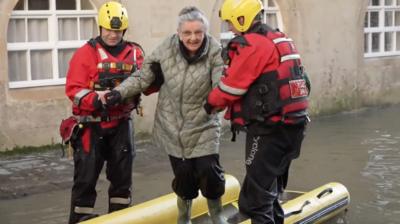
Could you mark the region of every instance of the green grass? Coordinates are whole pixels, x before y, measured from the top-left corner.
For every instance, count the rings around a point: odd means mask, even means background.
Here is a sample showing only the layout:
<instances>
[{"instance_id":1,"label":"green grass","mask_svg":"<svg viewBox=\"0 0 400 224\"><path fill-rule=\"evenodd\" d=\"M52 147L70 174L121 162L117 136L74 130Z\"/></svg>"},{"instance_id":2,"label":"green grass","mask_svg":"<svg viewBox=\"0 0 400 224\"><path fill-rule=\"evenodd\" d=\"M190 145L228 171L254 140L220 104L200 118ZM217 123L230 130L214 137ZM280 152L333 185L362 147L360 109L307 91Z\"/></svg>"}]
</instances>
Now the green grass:
<instances>
[{"instance_id":1,"label":"green grass","mask_svg":"<svg viewBox=\"0 0 400 224\"><path fill-rule=\"evenodd\" d=\"M7 149L4 151L0 151L0 157L13 156L20 155L24 155L28 154L46 152L56 150L61 150L61 144L55 144L51 145L35 146L30 146L16 147L10 150L11 149Z\"/></svg>"}]
</instances>

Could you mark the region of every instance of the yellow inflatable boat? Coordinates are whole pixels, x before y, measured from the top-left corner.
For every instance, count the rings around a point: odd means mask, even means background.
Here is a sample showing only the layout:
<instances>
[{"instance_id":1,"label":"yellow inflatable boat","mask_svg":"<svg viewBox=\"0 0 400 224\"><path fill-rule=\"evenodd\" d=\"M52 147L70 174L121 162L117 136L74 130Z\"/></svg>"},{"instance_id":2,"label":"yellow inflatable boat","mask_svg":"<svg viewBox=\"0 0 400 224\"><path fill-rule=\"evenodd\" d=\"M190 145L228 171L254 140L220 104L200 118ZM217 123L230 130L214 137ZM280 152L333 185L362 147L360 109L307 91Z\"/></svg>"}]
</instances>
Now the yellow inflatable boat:
<instances>
[{"instance_id":1,"label":"yellow inflatable boat","mask_svg":"<svg viewBox=\"0 0 400 224\"><path fill-rule=\"evenodd\" d=\"M282 202L282 206L285 212L285 224L296 224L321 223L334 217L348 208L350 201L350 197L346 187L339 183L328 183L309 192L301 192L289 191L284 193L288 198ZM108 214L86 221L81 224L176 224L178 212L176 205L176 195L172 193L143 203L142 203L129 208ZM237 179L230 175L226 175L226 191L222 198L222 202L224 206L224 213L225 217L230 217L238 212L238 207L237 202L240 190L240 185ZM206 199L200 196L193 201L192 212L192 224L209 223L209 219ZM250 220L244 218L238 222L244 224L251 224Z\"/></svg>"}]
</instances>

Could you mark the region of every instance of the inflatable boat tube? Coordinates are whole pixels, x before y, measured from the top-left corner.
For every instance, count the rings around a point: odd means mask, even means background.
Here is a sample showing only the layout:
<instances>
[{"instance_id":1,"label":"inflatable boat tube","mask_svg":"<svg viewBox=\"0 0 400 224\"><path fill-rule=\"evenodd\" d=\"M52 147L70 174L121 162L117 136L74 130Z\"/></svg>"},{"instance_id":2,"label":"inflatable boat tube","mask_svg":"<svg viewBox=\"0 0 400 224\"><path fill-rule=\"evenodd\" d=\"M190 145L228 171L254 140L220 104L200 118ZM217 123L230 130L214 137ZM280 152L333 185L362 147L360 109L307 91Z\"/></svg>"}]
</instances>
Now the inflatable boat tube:
<instances>
[{"instance_id":1,"label":"inflatable boat tube","mask_svg":"<svg viewBox=\"0 0 400 224\"><path fill-rule=\"evenodd\" d=\"M281 204L285 212L285 224L297 224L320 223L332 218L348 208L350 201L350 197L346 187L339 183L328 183L309 192L300 192L288 191L285 195L294 195L297 197L291 198ZM176 195L172 193L131 207L82 222L82 224L173 224L177 223L177 217L178 213L176 203ZM224 207L223 216L230 217L239 212L237 202L240 190L240 184L236 178L230 175L225 175L226 181L226 188L225 193L222 198L222 203ZM192 223L195 224L209 223L210 220L208 214L207 202L205 198L200 196L193 201L192 210ZM246 224L251 224L250 220L244 217L237 223Z\"/></svg>"},{"instance_id":2,"label":"inflatable boat tube","mask_svg":"<svg viewBox=\"0 0 400 224\"><path fill-rule=\"evenodd\" d=\"M339 183L333 182L324 185L313 190L305 193L293 199L286 202L282 206L285 212L285 224L291 224L320 223L330 219L335 216L344 211L348 208L350 201L350 196L348 191L346 187Z\"/></svg>"}]
</instances>

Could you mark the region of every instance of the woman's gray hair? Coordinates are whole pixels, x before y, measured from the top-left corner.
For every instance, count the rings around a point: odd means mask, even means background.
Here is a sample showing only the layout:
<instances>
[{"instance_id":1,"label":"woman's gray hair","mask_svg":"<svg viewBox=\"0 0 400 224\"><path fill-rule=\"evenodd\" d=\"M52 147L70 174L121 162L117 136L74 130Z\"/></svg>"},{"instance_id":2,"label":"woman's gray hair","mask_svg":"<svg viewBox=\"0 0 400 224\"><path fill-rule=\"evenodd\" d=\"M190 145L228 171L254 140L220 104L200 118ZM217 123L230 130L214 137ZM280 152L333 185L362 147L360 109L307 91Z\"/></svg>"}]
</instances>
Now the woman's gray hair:
<instances>
[{"instance_id":1,"label":"woman's gray hair","mask_svg":"<svg viewBox=\"0 0 400 224\"><path fill-rule=\"evenodd\" d=\"M184 7L179 13L178 18L178 30L184 22L191 21L199 21L203 23L205 30L205 32L208 32L209 25L209 21L208 20L205 16L203 12L196 7L194 6L186 6L188 7Z\"/></svg>"}]
</instances>

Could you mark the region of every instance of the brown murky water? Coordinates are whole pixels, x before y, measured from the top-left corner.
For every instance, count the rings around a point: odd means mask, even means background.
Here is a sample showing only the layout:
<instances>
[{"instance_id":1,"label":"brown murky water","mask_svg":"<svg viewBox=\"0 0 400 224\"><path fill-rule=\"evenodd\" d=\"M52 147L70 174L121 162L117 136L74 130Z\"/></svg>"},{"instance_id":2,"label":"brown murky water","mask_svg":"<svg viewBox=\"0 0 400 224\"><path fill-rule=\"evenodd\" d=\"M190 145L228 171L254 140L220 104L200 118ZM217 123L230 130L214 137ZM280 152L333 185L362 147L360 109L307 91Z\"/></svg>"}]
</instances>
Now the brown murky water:
<instances>
[{"instance_id":1,"label":"brown murky water","mask_svg":"<svg viewBox=\"0 0 400 224\"><path fill-rule=\"evenodd\" d=\"M340 182L348 188L351 198L350 208L347 214L334 223L369 224L391 224L400 223L400 106L364 110L327 117L315 118L310 125L300 158L293 163L288 188L293 190L308 191L329 182ZM70 189L64 190L36 194L18 199L8 200L0 200L0 223L8 224L27 223L47 224L66 223L69 204ZM171 169L167 160L162 155L155 158L145 155L144 149L140 149L136 160L146 160L146 166L136 166L134 173L134 202L138 203L170 192ZM228 139L223 142L221 156L226 172L234 175L241 181L244 173L243 160L244 135L240 134L237 143L231 143ZM98 189L99 198L96 207L97 212L102 213L106 212L106 182L102 176Z\"/></svg>"}]
</instances>

